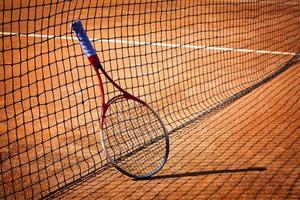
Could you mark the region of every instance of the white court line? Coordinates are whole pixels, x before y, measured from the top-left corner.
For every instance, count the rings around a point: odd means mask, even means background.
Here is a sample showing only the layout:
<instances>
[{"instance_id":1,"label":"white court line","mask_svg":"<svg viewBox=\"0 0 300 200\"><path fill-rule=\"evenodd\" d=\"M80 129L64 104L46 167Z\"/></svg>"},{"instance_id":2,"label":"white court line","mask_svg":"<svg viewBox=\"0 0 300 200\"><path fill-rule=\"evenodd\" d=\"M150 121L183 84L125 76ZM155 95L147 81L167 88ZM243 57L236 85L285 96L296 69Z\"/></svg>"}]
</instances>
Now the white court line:
<instances>
[{"instance_id":1,"label":"white court line","mask_svg":"<svg viewBox=\"0 0 300 200\"><path fill-rule=\"evenodd\" d=\"M299 7L300 3L294 2L279 2L268 0L262 0L261 2L259 1L257 2L257 1L253 3L260 3L270 4L285 5L298 5Z\"/></svg>"},{"instance_id":2,"label":"white court line","mask_svg":"<svg viewBox=\"0 0 300 200\"><path fill-rule=\"evenodd\" d=\"M233 3L237 3L235 2L244 3L250 3L265 4L270 4L285 5L300 5L300 3L294 2L277 2L274 0L234 0L229 2ZM229 1L221 1L219 2L223 2L225 3Z\"/></svg>"},{"instance_id":3,"label":"white court line","mask_svg":"<svg viewBox=\"0 0 300 200\"><path fill-rule=\"evenodd\" d=\"M215 51L223 51L244 52L248 53L267 54L288 55L296 55L296 53L286 52L273 51L263 50L243 49L237 48L232 48L217 46L213 46L191 45L173 44L167 43L153 42L131 41L126 40L108 39L106 39L96 38L92 41L97 42L115 43L122 44L127 44L135 46L147 45L152 46L169 47L180 48L195 49L199 49ZM25 34L9 32L0 32L0 35L20 36L23 37L34 37L52 39L57 39L74 40L78 40L77 37L67 36L44 35L42 34Z\"/></svg>"}]
</instances>

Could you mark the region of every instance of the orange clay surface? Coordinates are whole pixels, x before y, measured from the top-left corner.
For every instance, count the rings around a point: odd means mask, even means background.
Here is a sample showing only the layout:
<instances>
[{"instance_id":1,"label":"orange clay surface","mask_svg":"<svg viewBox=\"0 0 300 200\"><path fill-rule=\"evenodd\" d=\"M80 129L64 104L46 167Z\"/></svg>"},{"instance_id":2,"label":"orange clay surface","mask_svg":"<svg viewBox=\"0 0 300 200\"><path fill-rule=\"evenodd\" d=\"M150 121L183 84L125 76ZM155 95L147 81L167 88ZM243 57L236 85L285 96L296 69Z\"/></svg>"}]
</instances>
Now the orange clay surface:
<instances>
[{"instance_id":1,"label":"orange clay surface","mask_svg":"<svg viewBox=\"0 0 300 200\"><path fill-rule=\"evenodd\" d=\"M299 99L300 93L300 64L294 66L270 82L250 94L243 97L231 105L206 119L191 125L178 133L171 136L171 153L169 161L161 171L149 180L132 180L121 174L111 167L92 174L84 180L59 194L59 198L68 199L84 198L89 199L199 199L203 198L222 199L249 199L253 198L270 199L299 199L300 195L300 103Z\"/></svg>"},{"instance_id":2,"label":"orange clay surface","mask_svg":"<svg viewBox=\"0 0 300 200\"><path fill-rule=\"evenodd\" d=\"M106 161L100 144L99 129L99 96L94 75L81 51L77 41L35 37L25 37L16 35L0 40L2 48L13 50L1 52L1 63L4 67L0 75L2 80L7 79L0 82L1 106L6 105L5 109L0 109L0 152L1 176L0 199L4 194L10 199L38 198L62 188L59 192L53 194L53 198L74 199L196 199L206 198L217 199L247 199L252 198L271 199L300 199L300 64L295 65L271 81L223 109L178 131L170 136L171 146L169 160L163 169L149 180L133 180L119 173L111 166L101 167ZM181 56L174 71L165 71L169 78L161 95L154 98L162 98L154 107L163 113L163 106L169 103L176 106L167 107L167 111L182 109L182 113L175 113L164 118L174 126L181 124L187 112L212 105L260 79L262 74L271 72L273 68L266 67L257 74L253 72L256 77L248 76L241 77L227 70L239 71L234 68L238 66L240 71L257 70L262 62L266 66L286 61L287 55L253 54L246 55L242 52L195 51L192 55L196 57L201 56L205 58L184 63L185 56ZM248 34L252 41L236 36L229 37L230 33L243 33L246 29L238 27L236 22L231 25L222 22L214 24L225 32L218 32L219 39L212 38L191 44L200 45L216 45L225 46L228 41L235 48L264 49L254 43L264 44L264 38L255 36L266 34L283 27L285 23L274 26L270 23L267 33L256 31ZM111 69L132 64L132 58L124 59L115 59L126 53L130 55L139 51L138 47L127 47L125 51L119 49L123 44L97 43L102 59L107 59L105 64ZM47 25L47 19L36 21L23 21L18 27L18 12L4 14L3 23L13 19L15 23L11 26L6 23L1 32L35 32L34 28L39 28L39 23ZM284 47L281 51L296 50L298 46L292 43L299 32L299 26L294 22L289 35L284 32L271 39L267 49L274 51L279 43ZM147 52L160 50L163 54L153 58L150 54L141 58L137 56L135 65L144 64L152 59L160 59L180 53L186 55L192 50L145 46L141 50ZM58 29L62 35L72 36L67 20L73 21L62 14L56 17L58 22L51 21L52 27L36 33L54 35ZM162 81L130 91L143 97L149 101L152 97L148 93L161 87ZM201 95L208 99L191 108L186 106L193 102L192 93L212 87ZM175 83L185 78L190 85L195 83L189 80L189 76L198 75L201 79L195 79L197 83L187 89L186 82ZM157 69L174 64L174 59L167 59L156 65ZM130 79L119 81L123 86L126 81L127 87L134 86L141 78L137 78L133 83ZM74 13L73 19L87 15L87 8ZM99 24L101 19L97 18L86 26L89 30L98 29L92 23ZM168 42L175 43L192 40L188 35ZM62 11L63 7L59 4L56 10L45 7L44 13ZM287 10L283 10L282 21L292 18ZM153 82L161 78L154 73L146 81ZM183 69L189 72L173 78L173 74ZM186 21L179 17L174 24L189 23L190 18ZM209 37L211 33L199 33L193 37ZM128 76L126 71L119 70L120 78ZM198 70L193 69L194 64L207 67ZM67 188L63 186L79 179L81 180ZM116 29L115 34L127 34L124 30ZM250 27L258 30L262 24L257 23ZM91 32L93 37L100 38L100 32ZM108 37L108 29L102 31L102 37ZM221 84L231 77L231 85ZM157 36L160 39L166 36L158 33L150 33ZM145 15L145 22L151 20L151 15ZM225 76L214 79L214 73ZM102 23L112 24L107 17ZM217 8L207 6L207 12ZM219 11L227 11L225 7L218 7ZM271 18L262 14L261 20ZM181 27L175 35L186 30ZM30 17L39 16L39 10ZM94 15L95 11L91 9L89 14ZM161 17L168 18L171 12ZM209 76L199 76L206 72ZM241 17L248 13L240 12ZM212 21L218 18L205 18ZM136 40L129 36L127 40ZM60 27L65 22L68 26ZM295 10L299 4L290 9ZM283 35L287 38L282 41ZM241 86L242 81L247 83ZM228 77L223 74L229 73ZM102 11L107 14L107 10Z\"/></svg>"}]
</instances>

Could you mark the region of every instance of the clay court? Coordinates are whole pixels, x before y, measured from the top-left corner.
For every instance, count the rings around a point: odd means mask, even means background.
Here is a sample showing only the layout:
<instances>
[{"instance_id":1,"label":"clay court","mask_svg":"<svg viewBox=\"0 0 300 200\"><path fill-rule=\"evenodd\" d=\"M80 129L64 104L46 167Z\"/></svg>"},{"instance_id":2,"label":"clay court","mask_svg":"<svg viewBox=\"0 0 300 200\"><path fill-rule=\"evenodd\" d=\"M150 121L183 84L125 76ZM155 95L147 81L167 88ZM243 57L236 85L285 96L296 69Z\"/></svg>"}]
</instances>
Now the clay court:
<instances>
[{"instance_id":1,"label":"clay court","mask_svg":"<svg viewBox=\"0 0 300 200\"><path fill-rule=\"evenodd\" d=\"M0 199L182 199L300 199L300 193L300 44L300 4L297 0L263 1L238 0L170 1L47 1L22 1L0 2L2 22L0 32L1 55L0 66ZM159 113L169 132L170 140L170 154L167 163L156 175L144 180L134 180L120 173L108 162L102 148L100 138L100 122L101 102L97 79L70 27L71 22L81 19L105 69L115 81L129 92L144 100ZM104 79L106 101L120 93Z\"/></svg>"}]
</instances>

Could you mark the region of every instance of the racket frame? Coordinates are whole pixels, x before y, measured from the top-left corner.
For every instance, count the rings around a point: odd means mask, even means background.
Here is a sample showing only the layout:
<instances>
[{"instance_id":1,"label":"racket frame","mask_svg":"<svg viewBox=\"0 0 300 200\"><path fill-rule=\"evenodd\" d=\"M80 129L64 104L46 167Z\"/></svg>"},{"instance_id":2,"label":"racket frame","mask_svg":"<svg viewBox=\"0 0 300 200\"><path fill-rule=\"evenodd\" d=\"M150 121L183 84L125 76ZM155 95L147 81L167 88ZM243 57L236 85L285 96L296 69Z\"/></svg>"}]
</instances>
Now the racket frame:
<instances>
[{"instance_id":1,"label":"racket frame","mask_svg":"<svg viewBox=\"0 0 300 200\"><path fill-rule=\"evenodd\" d=\"M149 109L155 116L159 121L164 132L164 136L166 147L166 151L164 156L160 164L154 170L149 173L142 176L139 176L129 172L118 166L118 165L108 152L107 145L106 147L104 135L105 133L103 126L100 131L101 139L101 143L105 153L112 165L122 173L130 177L137 179L143 179L151 177L152 175L156 173L164 166L168 159L169 151L169 138L167 129L164 124L162 120L154 109L144 102L137 98L126 97L123 95L119 95L114 97L107 102L106 107L103 112L105 118L105 114L109 107L109 105L122 98L130 99L131 100L136 101ZM104 119L103 117L103 122L101 123L104 123Z\"/></svg>"}]
</instances>

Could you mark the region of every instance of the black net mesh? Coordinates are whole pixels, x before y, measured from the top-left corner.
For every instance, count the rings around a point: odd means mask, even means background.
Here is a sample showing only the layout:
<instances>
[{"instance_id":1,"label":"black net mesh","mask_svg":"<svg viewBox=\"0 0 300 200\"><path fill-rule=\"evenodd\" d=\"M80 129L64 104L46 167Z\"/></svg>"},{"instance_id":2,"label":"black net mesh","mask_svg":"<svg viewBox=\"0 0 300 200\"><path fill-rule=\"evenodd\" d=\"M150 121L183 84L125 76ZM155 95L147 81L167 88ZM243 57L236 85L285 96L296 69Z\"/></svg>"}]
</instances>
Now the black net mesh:
<instances>
[{"instance_id":1,"label":"black net mesh","mask_svg":"<svg viewBox=\"0 0 300 200\"><path fill-rule=\"evenodd\" d=\"M107 166L107 162L100 143L100 128L99 124L100 112L99 92L93 70L89 65L71 31L70 24L77 19L81 19L96 49L103 65L110 76L125 89L148 103L159 113L171 134L191 123L221 108L262 85L284 71L299 58L300 40L300 5L298 0L256 0L252 1L214 0L193 1L137 0L112 1L82 0L28 0L16 1L0 1L1 19L0 38L0 71L0 198L40 198L62 189ZM175 152L184 148L178 142L182 141L195 155L205 147L209 148L206 138L202 138L203 144L191 136L185 144L188 134L175 137ZM105 82L107 100L117 95L117 91ZM198 137L207 137L215 133L205 130ZM239 148L235 148L227 159L239 154ZM293 184L299 187L299 177ZM292 126L300 121L287 122ZM219 126L212 123L211 130ZM214 139L225 145L226 141ZM295 84L299 78L295 72ZM298 178L300 172L293 171ZM298 105L299 97L293 104ZM292 190L286 194L296 193ZM294 94L296 99L300 94Z\"/></svg>"}]
</instances>

